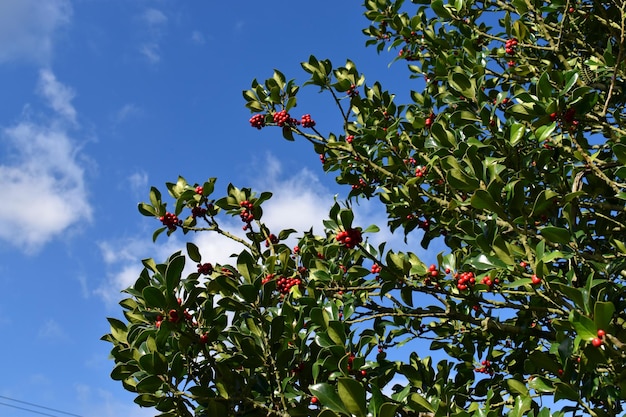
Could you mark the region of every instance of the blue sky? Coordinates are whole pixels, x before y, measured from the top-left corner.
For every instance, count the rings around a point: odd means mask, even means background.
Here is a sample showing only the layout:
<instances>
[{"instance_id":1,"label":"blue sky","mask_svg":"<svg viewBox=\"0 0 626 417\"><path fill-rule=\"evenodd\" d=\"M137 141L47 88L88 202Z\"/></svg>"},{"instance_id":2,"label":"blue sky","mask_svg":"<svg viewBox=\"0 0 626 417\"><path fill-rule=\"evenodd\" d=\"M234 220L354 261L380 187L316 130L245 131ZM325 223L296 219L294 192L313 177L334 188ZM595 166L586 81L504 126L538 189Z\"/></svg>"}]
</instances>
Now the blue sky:
<instances>
[{"instance_id":1,"label":"blue sky","mask_svg":"<svg viewBox=\"0 0 626 417\"><path fill-rule=\"evenodd\" d=\"M266 79L276 67L290 78L305 81L299 64L313 54L341 66L350 57L370 82L380 80L391 90L405 95L412 86L401 63L388 68L393 55L377 56L373 48L366 49L361 29L367 25L360 2L334 1L215 2L191 0L1 0L0 5L0 190L0 281L5 293L0 302L1 362L0 402L24 408L16 399L84 416L153 416L153 410L140 410L118 382L108 379L113 364L108 358L109 345L98 339L108 331L107 316L119 316L120 290L134 283L140 268L140 259L150 257L161 260L185 244L182 238L161 239L154 245L150 236L157 223L138 215L136 203L146 200L150 184L161 187L181 174L193 183L218 176L217 193L224 191L228 183L276 193L265 208L265 216L272 229L292 227L302 231L316 225L317 231L338 190L331 175L324 178L319 161L306 142L286 143L275 129L251 129L241 92L249 87L253 78ZM294 117L310 112L322 133L338 129L330 100L312 88L303 90ZM237 247L201 235L193 238L208 259L224 261ZM366 204L357 213L360 224L384 223L384 215ZM0 404L1 416L20 417L35 414ZM402 241L382 233L376 240ZM36 411L57 415L46 409L29 407ZM240 230L240 221L225 226Z\"/></svg>"}]
</instances>

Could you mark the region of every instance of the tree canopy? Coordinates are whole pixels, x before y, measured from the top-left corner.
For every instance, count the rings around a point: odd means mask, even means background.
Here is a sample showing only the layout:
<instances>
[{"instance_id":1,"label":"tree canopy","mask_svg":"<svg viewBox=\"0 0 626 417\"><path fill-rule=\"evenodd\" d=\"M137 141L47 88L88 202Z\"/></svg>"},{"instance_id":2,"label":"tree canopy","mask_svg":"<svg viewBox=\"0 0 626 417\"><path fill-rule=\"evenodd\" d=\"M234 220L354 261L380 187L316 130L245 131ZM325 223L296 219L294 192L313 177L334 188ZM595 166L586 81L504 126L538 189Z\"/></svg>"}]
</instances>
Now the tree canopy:
<instances>
[{"instance_id":1,"label":"tree canopy","mask_svg":"<svg viewBox=\"0 0 626 417\"><path fill-rule=\"evenodd\" d=\"M621 414L626 396L626 218L625 71L626 3L617 1L453 0L418 1L366 0L363 8L370 25L364 29L366 44L396 65L408 65L410 102L401 103L377 81L369 82L350 59L341 66L313 56L301 65L309 80L300 85L277 70L269 80L255 81L243 94L253 128L273 129L287 140L308 140L328 173L347 191L329 210L322 235L291 229L272 231L263 223L263 204L272 194L230 184L223 193L216 192L215 178L189 182L182 177L166 185L170 206L157 188L151 188L149 201L139 205L139 211L161 223L154 235L191 232L220 234L242 245L233 264L215 264L192 242L166 260L143 260L144 269L121 303L124 320L110 318L111 332L102 338L111 344L115 365L111 376L137 395L136 403L158 409L162 416L409 416L425 413L436 416L550 416L573 415L612 416ZM396 233L420 236L423 248L438 240L447 248L432 263L382 244L374 248L367 238L384 226ZM310 113L294 118L299 88L320 89L341 117L342 125L319 127ZM388 214L388 225L356 225L352 208L363 199L379 202ZM235 234L220 226L226 217L241 218L243 233ZM445 358L435 364L430 354Z\"/></svg>"}]
</instances>

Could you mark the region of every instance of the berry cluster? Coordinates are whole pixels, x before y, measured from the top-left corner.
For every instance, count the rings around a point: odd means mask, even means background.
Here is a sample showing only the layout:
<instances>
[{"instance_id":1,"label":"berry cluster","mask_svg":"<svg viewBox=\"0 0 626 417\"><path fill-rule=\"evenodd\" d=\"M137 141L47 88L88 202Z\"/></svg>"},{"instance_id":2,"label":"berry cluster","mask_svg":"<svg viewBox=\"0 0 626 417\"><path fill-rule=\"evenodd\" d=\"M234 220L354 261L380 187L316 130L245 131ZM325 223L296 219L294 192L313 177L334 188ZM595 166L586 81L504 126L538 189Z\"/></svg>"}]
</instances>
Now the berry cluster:
<instances>
[{"instance_id":1,"label":"berry cluster","mask_svg":"<svg viewBox=\"0 0 626 417\"><path fill-rule=\"evenodd\" d=\"M505 52L509 55L514 55L515 53L515 49L518 43L518 41L516 38L512 38L512 39L507 40L505 44Z\"/></svg>"},{"instance_id":2,"label":"berry cluster","mask_svg":"<svg viewBox=\"0 0 626 417\"><path fill-rule=\"evenodd\" d=\"M346 137L346 142L351 144L353 142L354 138L354 136L352 135L350 135Z\"/></svg>"},{"instance_id":3,"label":"berry cluster","mask_svg":"<svg viewBox=\"0 0 626 417\"><path fill-rule=\"evenodd\" d=\"M195 218L199 217L203 217L206 215L207 211L207 209L203 207L197 206L196 206L192 208L192 216Z\"/></svg>"},{"instance_id":4,"label":"berry cluster","mask_svg":"<svg viewBox=\"0 0 626 417\"><path fill-rule=\"evenodd\" d=\"M428 275L431 277L435 278L436 277L440 274L439 273L437 266L435 264L431 264L429 267L428 271Z\"/></svg>"},{"instance_id":5,"label":"berry cluster","mask_svg":"<svg viewBox=\"0 0 626 417\"><path fill-rule=\"evenodd\" d=\"M467 289L475 284L476 280L473 272L469 271L467 272L455 273L454 277L457 281L457 288L462 291Z\"/></svg>"},{"instance_id":6,"label":"berry cluster","mask_svg":"<svg viewBox=\"0 0 626 417\"><path fill-rule=\"evenodd\" d=\"M252 127L259 129L263 128L265 125L265 115L261 114L254 114L249 120L250 123Z\"/></svg>"},{"instance_id":7,"label":"berry cluster","mask_svg":"<svg viewBox=\"0 0 626 417\"><path fill-rule=\"evenodd\" d=\"M193 326L197 326L197 322L193 321L193 315L186 310L184 310L182 316L178 309L170 309L165 319L162 314L158 314L156 317L155 325L157 329L160 328L162 323L166 318L170 322L175 324L180 322L183 319L189 322ZM178 301L179 305L183 304L180 298Z\"/></svg>"},{"instance_id":8,"label":"berry cluster","mask_svg":"<svg viewBox=\"0 0 626 417\"><path fill-rule=\"evenodd\" d=\"M358 183L356 184L352 184L351 187L354 190L363 189L368 187L368 183L362 178L359 178Z\"/></svg>"},{"instance_id":9,"label":"berry cluster","mask_svg":"<svg viewBox=\"0 0 626 417\"><path fill-rule=\"evenodd\" d=\"M287 278L282 276L276 280L277 288L280 293L284 295L288 293L293 286L298 286L302 284L302 279L295 277L291 277Z\"/></svg>"},{"instance_id":10,"label":"berry cluster","mask_svg":"<svg viewBox=\"0 0 626 417\"><path fill-rule=\"evenodd\" d=\"M348 248L351 249L355 247L362 242L362 237L360 229L349 229L342 231L338 232L336 236L336 240Z\"/></svg>"},{"instance_id":11,"label":"berry cluster","mask_svg":"<svg viewBox=\"0 0 626 417\"><path fill-rule=\"evenodd\" d=\"M481 279L480 283L488 286L489 287L489 291L491 291L494 285L499 283L498 277L493 280L488 276L486 276Z\"/></svg>"},{"instance_id":12,"label":"berry cluster","mask_svg":"<svg viewBox=\"0 0 626 417\"><path fill-rule=\"evenodd\" d=\"M160 217L159 220L171 231L175 230L177 226L181 226L183 221L178 219L177 215L174 214L166 211L165 215Z\"/></svg>"},{"instance_id":13,"label":"berry cluster","mask_svg":"<svg viewBox=\"0 0 626 417\"><path fill-rule=\"evenodd\" d=\"M475 368L475 372L488 374L493 376L494 372L491 366L491 362L488 360L483 360L481 363L482 367Z\"/></svg>"},{"instance_id":14,"label":"berry cluster","mask_svg":"<svg viewBox=\"0 0 626 417\"><path fill-rule=\"evenodd\" d=\"M597 332L597 337L593 339L592 340L591 342L593 346L597 348L600 347L603 343L604 335L605 337L606 333L603 329L599 329Z\"/></svg>"},{"instance_id":15,"label":"berry cluster","mask_svg":"<svg viewBox=\"0 0 626 417\"><path fill-rule=\"evenodd\" d=\"M420 58L419 57L418 55L414 53L407 47L407 49L400 49L398 56L408 61L414 61Z\"/></svg>"},{"instance_id":16,"label":"berry cluster","mask_svg":"<svg viewBox=\"0 0 626 417\"><path fill-rule=\"evenodd\" d=\"M280 127L282 127L289 123L295 125L299 124L299 122L295 119L290 117L289 113L285 110L282 110L275 113L274 112L273 118L273 122L275 123Z\"/></svg>"},{"instance_id":17,"label":"berry cluster","mask_svg":"<svg viewBox=\"0 0 626 417\"><path fill-rule=\"evenodd\" d=\"M273 279L274 279L275 275L276 274L268 274L262 279L262 283L263 285L269 282Z\"/></svg>"},{"instance_id":18,"label":"berry cluster","mask_svg":"<svg viewBox=\"0 0 626 417\"><path fill-rule=\"evenodd\" d=\"M197 263L198 273L205 275L209 275L213 273L214 269L211 263L205 263L203 264Z\"/></svg>"},{"instance_id":19,"label":"berry cluster","mask_svg":"<svg viewBox=\"0 0 626 417\"><path fill-rule=\"evenodd\" d=\"M315 126L315 121L311 119L311 118L310 114L304 114L301 119L301 123L302 127L307 128L311 128Z\"/></svg>"},{"instance_id":20,"label":"berry cluster","mask_svg":"<svg viewBox=\"0 0 626 417\"><path fill-rule=\"evenodd\" d=\"M200 195L204 194L203 193L203 188L202 186L198 186L195 188L195 192Z\"/></svg>"},{"instance_id":21,"label":"berry cluster","mask_svg":"<svg viewBox=\"0 0 626 417\"><path fill-rule=\"evenodd\" d=\"M415 170L415 176L419 178L423 177L426 173L427 171L427 167L425 166L418 166Z\"/></svg>"},{"instance_id":22,"label":"berry cluster","mask_svg":"<svg viewBox=\"0 0 626 417\"><path fill-rule=\"evenodd\" d=\"M240 202L241 211L240 216L243 222L247 224L244 230L248 228L247 227L254 219L254 215L252 212L254 206L253 205L250 201L246 200Z\"/></svg>"},{"instance_id":23,"label":"berry cluster","mask_svg":"<svg viewBox=\"0 0 626 417\"><path fill-rule=\"evenodd\" d=\"M376 263L374 263L371 268L371 273L374 274L378 274L382 270L381 266Z\"/></svg>"}]
</instances>

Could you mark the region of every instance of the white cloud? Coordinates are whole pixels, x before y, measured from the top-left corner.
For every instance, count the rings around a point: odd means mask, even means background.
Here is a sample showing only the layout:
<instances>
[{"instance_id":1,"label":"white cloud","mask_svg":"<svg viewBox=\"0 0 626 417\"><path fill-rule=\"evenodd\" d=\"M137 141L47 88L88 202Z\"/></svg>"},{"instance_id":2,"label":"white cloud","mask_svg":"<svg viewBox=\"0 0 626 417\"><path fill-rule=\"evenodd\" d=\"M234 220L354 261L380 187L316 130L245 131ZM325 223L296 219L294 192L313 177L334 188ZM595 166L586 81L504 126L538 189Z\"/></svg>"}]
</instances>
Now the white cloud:
<instances>
[{"instance_id":1,"label":"white cloud","mask_svg":"<svg viewBox=\"0 0 626 417\"><path fill-rule=\"evenodd\" d=\"M131 103L125 104L113 114L113 121L115 124L119 124L128 120L134 117L142 114L142 109L135 104Z\"/></svg>"},{"instance_id":2,"label":"white cloud","mask_svg":"<svg viewBox=\"0 0 626 417\"><path fill-rule=\"evenodd\" d=\"M161 11L153 8L149 8L144 11L142 15L142 19L150 26L159 26L163 25L167 23L168 19L165 14Z\"/></svg>"},{"instance_id":3,"label":"white cloud","mask_svg":"<svg viewBox=\"0 0 626 417\"><path fill-rule=\"evenodd\" d=\"M181 249L185 246L174 236L168 239L163 236L157 244L152 244L149 234L141 238L134 238L120 239L116 241L105 241L98 244L103 259L107 267L107 275L104 282L93 292L100 296L108 306L113 306L122 298L121 291L133 285L139 276L143 267L141 259L152 258L158 263L165 261L173 253Z\"/></svg>"},{"instance_id":4,"label":"white cloud","mask_svg":"<svg viewBox=\"0 0 626 417\"><path fill-rule=\"evenodd\" d=\"M134 194L138 194L140 190L144 191L147 187L148 181L148 174L144 171L140 171L132 174L128 177L127 182L124 188L129 188Z\"/></svg>"},{"instance_id":5,"label":"white cloud","mask_svg":"<svg viewBox=\"0 0 626 417\"><path fill-rule=\"evenodd\" d=\"M140 16L140 20L146 33L144 37L144 41L140 44L139 49L140 54L144 56L150 63L157 64L161 59L160 45L159 42L163 35L168 22L167 16L160 10L153 8L147 8Z\"/></svg>"},{"instance_id":6,"label":"white cloud","mask_svg":"<svg viewBox=\"0 0 626 417\"><path fill-rule=\"evenodd\" d=\"M59 29L71 22L72 9L70 0L1 0L0 5L0 63L14 61L25 61L43 65L48 65L52 57L54 39Z\"/></svg>"},{"instance_id":7,"label":"white cloud","mask_svg":"<svg viewBox=\"0 0 626 417\"><path fill-rule=\"evenodd\" d=\"M35 251L50 240L67 232L69 228L91 219L92 209L89 203L84 178L84 172L77 146L68 133L65 127L67 121L75 117L68 88L59 83L50 71L41 71L40 76L39 91L56 112L49 123L38 123L26 117L14 126L2 129L2 136L8 147L7 157L0 162L0 187L3 191L3 197L0 203L0 239L28 251Z\"/></svg>"},{"instance_id":8,"label":"white cloud","mask_svg":"<svg viewBox=\"0 0 626 417\"><path fill-rule=\"evenodd\" d=\"M273 192L272 198L263 204L263 221L273 233L289 228L297 230L288 244L295 244L295 240L313 227L314 234L322 234L324 230L322 221L328 217L328 212L335 198L312 171L304 168L290 176L283 175L281 163L270 154L262 164L265 175L252 184L253 190L257 192L268 190ZM184 250L186 241L192 241L199 247L203 261L215 264L234 263L231 255L240 253L243 248L239 243L212 232L203 232L184 236L176 233L168 238L162 235L155 245L150 242L148 233L143 238L129 239L121 241L100 243L102 256L109 270L107 279L96 292L111 306L121 298L120 291L134 284L142 268L141 259L152 258L158 263L163 262L175 251ZM355 206L355 225L364 227L377 223L382 231L377 234L367 235L374 246L383 241L389 241L391 246L402 247L406 250L401 236L392 234L386 231L386 218L383 207L376 202L365 202L361 205ZM243 224L237 216L233 218L222 216L218 219L221 229L238 236L244 236L241 228ZM193 271L197 266L188 261L185 274Z\"/></svg>"},{"instance_id":9,"label":"white cloud","mask_svg":"<svg viewBox=\"0 0 626 417\"><path fill-rule=\"evenodd\" d=\"M154 42L145 43L140 46L139 51L150 63L155 64L161 61L160 48L158 44Z\"/></svg>"},{"instance_id":10,"label":"white cloud","mask_svg":"<svg viewBox=\"0 0 626 417\"><path fill-rule=\"evenodd\" d=\"M55 75L48 69L40 70L40 76L38 89L42 96L47 99L49 104L55 112L62 116L70 122L74 124L76 123L76 111L71 102L75 95L74 91L70 88L57 81Z\"/></svg>"}]
</instances>

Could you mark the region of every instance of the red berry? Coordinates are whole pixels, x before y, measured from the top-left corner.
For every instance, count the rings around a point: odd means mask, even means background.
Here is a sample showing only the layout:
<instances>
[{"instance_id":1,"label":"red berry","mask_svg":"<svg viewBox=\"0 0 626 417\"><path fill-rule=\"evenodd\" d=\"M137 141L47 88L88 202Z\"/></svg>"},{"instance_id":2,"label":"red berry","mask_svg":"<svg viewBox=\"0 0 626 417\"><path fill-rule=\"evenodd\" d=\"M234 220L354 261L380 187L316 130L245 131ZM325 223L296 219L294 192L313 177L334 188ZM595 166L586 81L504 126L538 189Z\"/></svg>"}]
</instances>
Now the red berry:
<instances>
[{"instance_id":1,"label":"red berry","mask_svg":"<svg viewBox=\"0 0 626 417\"><path fill-rule=\"evenodd\" d=\"M209 334L205 333L200 336L199 341L201 344L205 344L208 343L209 339L208 335Z\"/></svg>"},{"instance_id":2,"label":"red berry","mask_svg":"<svg viewBox=\"0 0 626 417\"><path fill-rule=\"evenodd\" d=\"M257 114L253 116L252 116L249 121L252 127L256 127L254 128L260 129L265 126L265 116L262 114Z\"/></svg>"},{"instance_id":3,"label":"red berry","mask_svg":"<svg viewBox=\"0 0 626 417\"><path fill-rule=\"evenodd\" d=\"M594 347L596 347L596 348L601 346L603 342L602 341L600 338L594 338L591 342Z\"/></svg>"},{"instance_id":4,"label":"red berry","mask_svg":"<svg viewBox=\"0 0 626 417\"><path fill-rule=\"evenodd\" d=\"M312 120L310 114L306 114L302 116L301 121L301 125L306 128L310 128L315 126L315 121Z\"/></svg>"},{"instance_id":5,"label":"red berry","mask_svg":"<svg viewBox=\"0 0 626 417\"><path fill-rule=\"evenodd\" d=\"M533 285L537 285L541 283L541 277L540 279L537 275L533 274L531 278L531 281Z\"/></svg>"},{"instance_id":6,"label":"red berry","mask_svg":"<svg viewBox=\"0 0 626 417\"><path fill-rule=\"evenodd\" d=\"M604 337L606 333L603 329L599 329L597 332L597 334L598 338L602 338Z\"/></svg>"},{"instance_id":7,"label":"red berry","mask_svg":"<svg viewBox=\"0 0 626 417\"><path fill-rule=\"evenodd\" d=\"M314 396L314 398L313 396L310 400L311 404L317 404L319 402L318 398Z\"/></svg>"},{"instance_id":8,"label":"red berry","mask_svg":"<svg viewBox=\"0 0 626 417\"><path fill-rule=\"evenodd\" d=\"M169 321L175 323L179 321L179 315L177 310L173 309L169 311Z\"/></svg>"}]
</instances>

